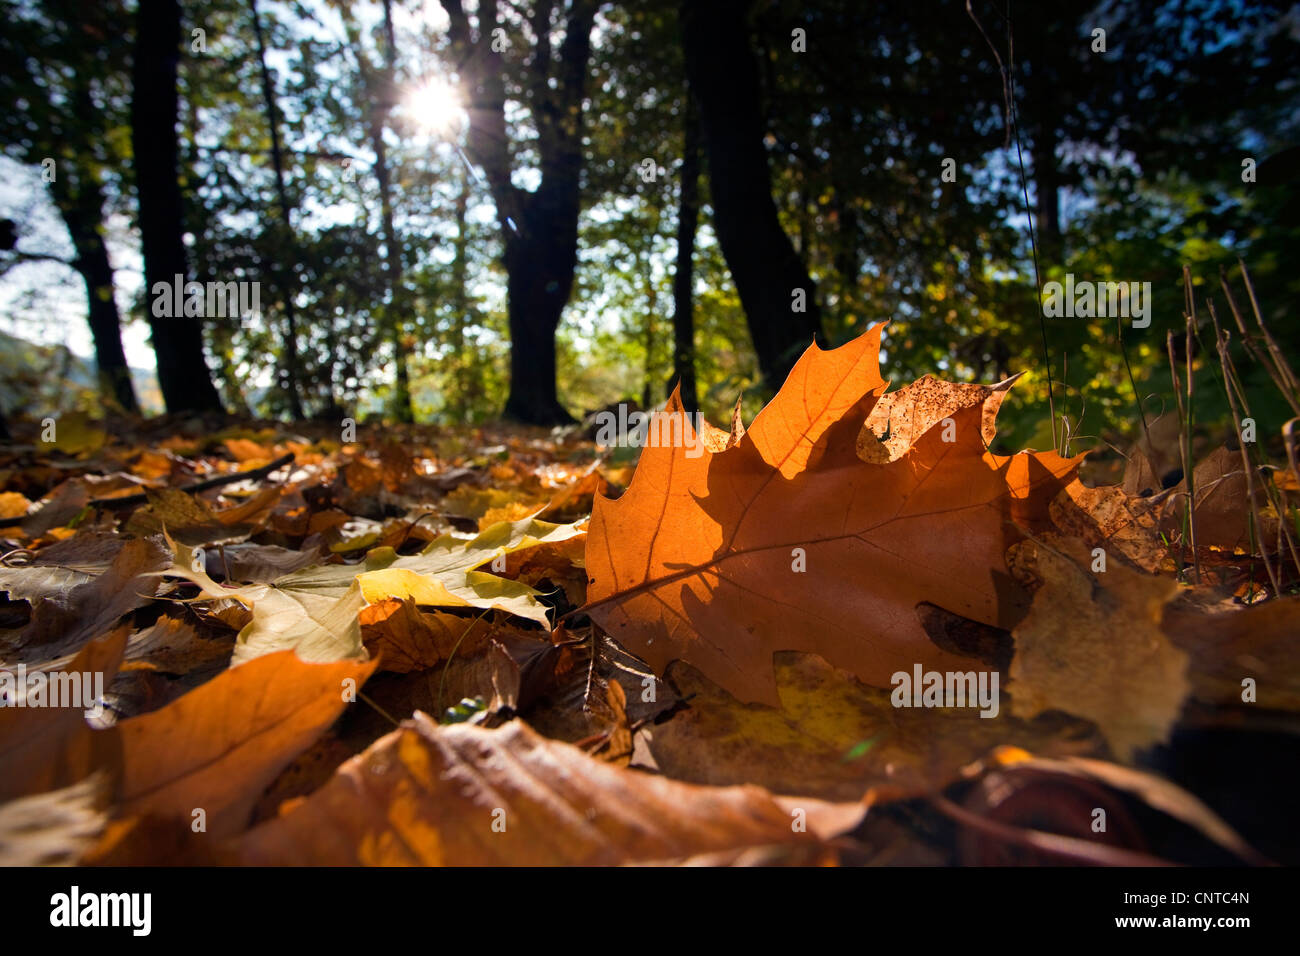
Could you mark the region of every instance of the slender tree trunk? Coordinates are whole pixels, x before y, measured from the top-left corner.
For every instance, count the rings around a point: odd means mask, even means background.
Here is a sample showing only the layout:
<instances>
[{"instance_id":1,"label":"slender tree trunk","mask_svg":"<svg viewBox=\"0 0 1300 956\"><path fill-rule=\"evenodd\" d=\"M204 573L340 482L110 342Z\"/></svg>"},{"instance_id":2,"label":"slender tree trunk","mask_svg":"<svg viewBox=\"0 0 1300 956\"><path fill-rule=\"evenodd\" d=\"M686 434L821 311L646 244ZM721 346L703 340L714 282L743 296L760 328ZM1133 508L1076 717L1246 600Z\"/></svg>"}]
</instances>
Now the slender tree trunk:
<instances>
[{"instance_id":1,"label":"slender tree trunk","mask_svg":"<svg viewBox=\"0 0 1300 956\"><path fill-rule=\"evenodd\" d=\"M286 185L274 86L266 57L266 45L255 0L249 0L259 59L262 92L270 134L272 162L276 185L277 198L283 226L285 243L291 257L295 245L291 214L291 208ZM277 264L280 280L281 294L287 329L283 342L284 358L284 379L282 384L291 416L296 420L304 419L304 414L299 393L301 375L298 348L297 318L295 302L296 284L292 267L286 266L282 262Z\"/></svg>"},{"instance_id":2,"label":"slender tree trunk","mask_svg":"<svg viewBox=\"0 0 1300 956\"><path fill-rule=\"evenodd\" d=\"M851 167L859 161L855 150L851 146L834 149L830 169L833 194L832 206L836 217L836 232L832 259L840 288L840 297L837 304L838 320L833 326L838 332L846 329L845 320L850 313L859 321L862 317L857 311L859 304L859 279L862 261L858 214L854 205L855 185ZM854 143L852 108L840 99L833 108L832 142L840 135L845 143ZM802 171L806 180L810 171L805 162ZM806 253L802 258L806 265L811 263ZM811 149L806 154L810 161L814 156Z\"/></svg>"},{"instance_id":3,"label":"slender tree trunk","mask_svg":"<svg viewBox=\"0 0 1300 956\"><path fill-rule=\"evenodd\" d=\"M658 295L654 284L653 267L653 254L654 238L658 232L661 215L656 205L647 233L643 256L641 256L646 303L645 338L645 350L643 380L642 406L648 409L655 403L656 383L654 379L654 364L656 331L656 317L658 309Z\"/></svg>"},{"instance_id":4,"label":"slender tree trunk","mask_svg":"<svg viewBox=\"0 0 1300 956\"><path fill-rule=\"evenodd\" d=\"M379 122L372 126L371 135L372 147L376 154L375 172L379 187L381 206L381 220L385 249L385 270L390 292L388 307L388 331L395 364L394 392L391 407L392 415L400 422L413 422L414 418L410 385L404 315L407 300L403 292L402 280L403 270L400 243L395 227L391 194L391 185L383 136L383 123Z\"/></svg>"},{"instance_id":5,"label":"slender tree trunk","mask_svg":"<svg viewBox=\"0 0 1300 956\"><path fill-rule=\"evenodd\" d=\"M695 363L693 289L694 278L693 258L698 226L699 206L700 142L698 115L693 98L688 91L684 112L684 147L680 178L679 212L676 242L676 263L673 284L674 306L674 379L680 390L681 401L687 411L698 411Z\"/></svg>"},{"instance_id":6,"label":"slender tree trunk","mask_svg":"<svg viewBox=\"0 0 1300 956\"><path fill-rule=\"evenodd\" d=\"M454 358L453 367L457 370L456 395L452 410L457 421L468 421L470 410L482 396L483 386L481 379L482 370L477 359L477 353L466 354L466 342L465 333L469 322L470 300L468 289L468 209L471 187L471 179L468 169L460 168L461 188L458 192L454 209L456 232L453 249L451 301L453 312L451 327L451 345Z\"/></svg>"},{"instance_id":7,"label":"slender tree trunk","mask_svg":"<svg viewBox=\"0 0 1300 956\"><path fill-rule=\"evenodd\" d=\"M140 410L121 340L121 321L114 295L114 278L105 242L102 236L104 200L102 188L90 172L78 169L75 173L76 183L70 182L69 170L58 173L50 185L75 250L74 267L82 277L87 290L88 320L92 335L101 392L115 401L127 412L138 414Z\"/></svg>"},{"instance_id":8,"label":"slender tree trunk","mask_svg":"<svg viewBox=\"0 0 1300 956\"><path fill-rule=\"evenodd\" d=\"M704 142L708 158L714 217L720 245L744 307L759 365L770 387L778 388L801 353L822 330L815 286L779 223L765 147L757 64L750 48L745 17L747 0L715 0L706 4L685 0L679 7L688 77L699 104Z\"/></svg>"},{"instance_id":9,"label":"slender tree trunk","mask_svg":"<svg viewBox=\"0 0 1300 956\"><path fill-rule=\"evenodd\" d=\"M1056 71L1050 66L1054 52L1049 36L1049 28L1041 9L1033 9L1023 24L1017 24L1018 32L1025 34L1024 41L1027 47L1034 50L1034 74L1029 83L1029 126L1032 137L1032 153L1035 194L1035 214L1039 256L1045 269L1054 264L1063 266L1064 246L1060 215L1061 177L1056 155L1059 139L1056 122L1060 112L1057 107Z\"/></svg>"},{"instance_id":10,"label":"slender tree trunk","mask_svg":"<svg viewBox=\"0 0 1300 956\"><path fill-rule=\"evenodd\" d=\"M170 288L178 274L183 282L188 272L184 242L184 207L178 172L178 140L176 128L178 109L177 74L181 35L181 10L178 0L140 0L136 17L137 31L132 76L131 132L146 286L151 300L157 283ZM168 412L223 410L204 356L202 326L198 317L156 317L148 311L159 383Z\"/></svg>"},{"instance_id":11,"label":"slender tree trunk","mask_svg":"<svg viewBox=\"0 0 1300 956\"><path fill-rule=\"evenodd\" d=\"M395 32L393 26L391 0L383 0L383 15L385 44L383 73L377 85L370 82L372 73L360 45L360 37L356 37L356 53L373 103L369 111L369 135L376 160L374 168L381 202L381 224L385 250L385 270L390 293L387 319L389 340L392 348L395 366L394 391L390 409L395 419L402 422L414 421L407 356L406 311L408 301L403 289L404 264L400 237L395 227L390 173L384 134L389 114L395 104L396 62Z\"/></svg>"},{"instance_id":12,"label":"slender tree trunk","mask_svg":"<svg viewBox=\"0 0 1300 956\"><path fill-rule=\"evenodd\" d=\"M1036 216L1041 256L1047 261L1043 265L1061 264L1064 250L1059 208L1060 177L1056 159L1057 135L1051 119L1043 121L1036 138L1033 163L1036 195Z\"/></svg>"}]
</instances>

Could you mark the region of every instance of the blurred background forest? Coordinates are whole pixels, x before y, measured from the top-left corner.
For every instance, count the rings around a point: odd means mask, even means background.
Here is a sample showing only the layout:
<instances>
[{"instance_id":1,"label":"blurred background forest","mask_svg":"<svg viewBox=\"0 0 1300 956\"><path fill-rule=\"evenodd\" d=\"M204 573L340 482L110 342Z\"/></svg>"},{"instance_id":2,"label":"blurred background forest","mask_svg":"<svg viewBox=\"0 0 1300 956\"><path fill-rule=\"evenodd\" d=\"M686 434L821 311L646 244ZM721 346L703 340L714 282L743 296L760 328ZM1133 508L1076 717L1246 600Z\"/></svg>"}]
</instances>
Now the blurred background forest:
<instances>
[{"instance_id":1,"label":"blurred background forest","mask_svg":"<svg viewBox=\"0 0 1300 956\"><path fill-rule=\"evenodd\" d=\"M1184 329L1183 265L1224 316L1221 268L1246 309L1237 260L1247 263L1266 323L1283 343L1300 342L1300 271L1290 256L1300 235L1300 6L1266 0L963 1L597 0L1 0L0 5L0 402L11 421L71 410L218 411L267 417L470 423L501 417L552 425L624 398L654 406L679 379L688 403L723 421L741 393L752 415L813 336L835 345L888 318L882 372L898 386L922 374L989 383L1026 371L999 419L1005 444L1049 448L1048 356L1056 411L1083 440L1134 438L1140 420L1174 410L1165 332ZM1143 330L1109 318L1042 318L1038 288L1065 277L1152 283L1152 324ZM179 274L198 283L258 283L257 315L159 315L155 285ZM1252 408L1269 436L1292 414L1276 390L1259 388ZM1197 391L1202 423L1228 421L1222 388Z\"/></svg>"}]
</instances>

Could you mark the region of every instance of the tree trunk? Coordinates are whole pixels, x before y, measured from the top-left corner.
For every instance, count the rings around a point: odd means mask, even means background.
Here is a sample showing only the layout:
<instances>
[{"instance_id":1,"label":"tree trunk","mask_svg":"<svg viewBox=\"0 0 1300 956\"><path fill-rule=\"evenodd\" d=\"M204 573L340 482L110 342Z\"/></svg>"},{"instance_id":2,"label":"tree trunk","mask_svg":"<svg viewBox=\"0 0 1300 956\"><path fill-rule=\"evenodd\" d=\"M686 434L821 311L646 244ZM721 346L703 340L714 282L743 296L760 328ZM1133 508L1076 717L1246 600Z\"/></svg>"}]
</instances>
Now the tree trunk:
<instances>
[{"instance_id":1,"label":"tree trunk","mask_svg":"<svg viewBox=\"0 0 1300 956\"><path fill-rule=\"evenodd\" d=\"M1057 164L1056 152L1059 142L1057 122L1061 113L1056 102L1058 96L1056 71L1052 66L1054 49L1051 42L1048 24L1039 9L1033 9L1023 25L1017 23L1018 31L1024 33L1026 47L1034 51L1033 74L1029 82L1029 128L1032 139L1032 167L1035 190L1035 219L1039 256L1044 268L1064 264L1064 246L1060 215L1061 174Z\"/></svg>"},{"instance_id":2,"label":"tree trunk","mask_svg":"<svg viewBox=\"0 0 1300 956\"><path fill-rule=\"evenodd\" d=\"M832 259L840 288L836 311L839 322L832 324L836 331L846 329L846 317L852 313L855 322L862 319L858 313L859 281L862 260L857 209L854 204L856 173L854 167L861 160L853 147L836 144L839 148L833 147L830 170L833 194L832 207L835 214L836 228ZM833 122L831 141L843 136L842 143L854 143L853 110L841 99L832 108ZM813 172L808 166L815 158L814 150L808 149L802 171L805 183ZM811 258L804 252L803 261L807 264Z\"/></svg>"},{"instance_id":3,"label":"tree trunk","mask_svg":"<svg viewBox=\"0 0 1300 956\"><path fill-rule=\"evenodd\" d=\"M188 272L183 238L184 208L178 173L178 139L176 129L178 109L177 76L182 14L178 0L140 0L136 17L137 31L132 74L131 134L146 287L150 301L156 284L171 285L178 274L184 279ZM159 383L168 412L223 410L204 356L202 326L199 317L158 317L148 310Z\"/></svg>"},{"instance_id":4,"label":"tree trunk","mask_svg":"<svg viewBox=\"0 0 1300 956\"><path fill-rule=\"evenodd\" d=\"M491 33L498 25L498 0L480 0L475 43L461 0L440 0L450 20L449 34L469 90L467 108L470 120L466 149L483 170L495 204L504 242L511 341L511 384L504 415L526 423L547 425L573 423L574 419L557 401L555 333L572 288L577 258L577 223L580 209L585 87L592 31L597 4L594 0L572 0L558 57L553 57L550 40L551 4L535 8L531 22L538 38L524 78L538 135L541 181L534 193L513 186L505 117L505 87L498 54L491 52Z\"/></svg>"},{"instance_id":5,"label":"tree trunk","mask_svg":"<svg viewBox=\"0 0 1300 956\"><path fill-rule=\"evenodd\" d=\"M73 184L66 169L56 175L50 186L75 250L73 266L82 277L87 290L88 321L92 335L101 392L128 412L138 414L140 410L121 340L120 317L114 295L114 276L102 234L104 201L102 186L89 171L77 169Z\"/></svg>"},{"instance_id":6,"label":"tree trunk","mask_svg":"<svg viewBox=\"0 0 1300 956\"><path fill-rule=\"evenodd\" d=\"M558 402L555 335L570 294L576 266L576 212L568 235L561 226L548 234L547 224L556 221L545 211L551 204L538 202L541 190L527 208L520 234L507 234L505 258L507 274L508 319L511 336L511 381L504 416L523 423L541 425L569 424L576 420Z\"/></svg>"},{"instance_id":7,"label":"tree trunk","mask_svg":"<svg viewBox=\"0 0 1300 956\"><path fill-rule=\"evenodd\" d=\"M451 299L453 313L450 333L454 367L457 373L455 397L448 408L457 422L469 422L470 411L482 396L483 385L477 350L466 356L465 337L471 305L468 287L468 208L471 192L471 178L469 170L461 168L461 187L457 194L454 217L456 233L453 245L454 254L451 271L452 288Z\"/></svg>"},{"instance_id":8,"label":"tree trunk","mask_svg":"<svg viewBox=\"0 0 1300 956\"><path fill-rule=\"evenodd\" d=\"M370 90L375 102L371 113L370 132L371 144L376 156L375 171L381 202L381 219L385 248L385 264L390 292L389 309L389 331L395 365L394 393L391 407L395 420L408 423L414 421L408 365L406 359L405 310L407 303L402 286L404 267L400 240L395 227L390 176L383 134L389 113L395 102L396 56L391 0L384 0L383 8L385 47L383 76L378 90ZM363 61L364 54L358 44L356 57ZM370 74L368 67L363 67L366 77Z\"/></svg>"},{"instance_id":9,"label":"tree trunk","mask_svg":"<svg viewBox=\"0 0 1300 956\"><path fill-rule=\"evenodd\" d=\"M1043 119L1034 144L1033 166L1036 197L1036 213L1040 251L1045 266L1063 263L1063 238L1060 221L1059 202L1060 180L1056 157L1057 134L1051 119Z\"/></svg>"},{"instance_id":10,"label":"tree trunk","mask_svg":"<svg viewBox=\"0 0 1300 956\"><path fill-rule=\"evenodd\" d=\"M292 252L294 243L291 209L285 179L275 91L266 57L266 46L255 0L249 0L258 53L263 98L269 126L272 162L276 185L277 198L283 226L286 247ZM283 340L284 360L284 373L282 389L287 397L291 418L302 421L304 414L299 393L301 375L298 351L297 319L295 302L296 286L293 269L280 263L279 267L281 295L286 321L286 333Z\"/></svg>"},{"instance_id":11,"label":"tree trunk","mask_svg":"<svg viewBox=\"0 0 1300 956\"><path fill-rule=\"evenodd\" d=\"M387 316L389 337L395 362L394 391L391 406L393 415L398 422L414 422L409 373L406 357L407 349L404 312L407 300L403 292L400 242L394 223L390 176L388 170L386 149L383 139L383 123L377 123L371 129L371 143L376 155L375 172L379 187L381 206L381 219L385 249L385 269L390 291L388 307L391 314Z\"/></svg>"},{"instance_id":12,"label":"tree trunk","mask_svg":"<svg viewBox=\"0 0 1300 956\"><path fill-rule=\"evenodd\" d=\"M643 385L641 403L643 408L650 409L656 403L657 384L654 379L655 351L657 332L658 293L654 281L653 259L654 239L659 231L661 216L657 195L653 195L650 201L653 205L653 212L646 231L644 244L638 253L637 261L638 270L641 274L646 300L646 315L644 327L644 344Z\"/></svg>"},{"instance_id":13,"label":"tree trunk","mask_svg":"<svg viewBox=\"0 0 1300 956\"><path fill-rule=\"evenodd\" d=\"M685 410L693 412L698 410L698 401L695 368L693 293L693 259L699 216L699 194L700 152L698 115L693 98L688 91L684 113L684 148L681 175L676 245L676 262L673 283L674 309L673 323L674 337L674 381L680 389L680 397Z\"/></svg>"},{"instance_id":14,"label":"tree trunk","mask_svg":"<svg viewBox=\"0 0 1300 956\"><path fill-rule=\"evenodd\" d=\"M814 284L780 225L771 190L771 178L766 155L757 66L749 45L745 15L747 0L718 0L706 4L685 0L679 7L688 79L699 104L704 142L708 158L714 218L720 245L744 307L760 367L770 387L778 388L801 353L821 332L821 319Z\"/></svg>"}]
</instances>

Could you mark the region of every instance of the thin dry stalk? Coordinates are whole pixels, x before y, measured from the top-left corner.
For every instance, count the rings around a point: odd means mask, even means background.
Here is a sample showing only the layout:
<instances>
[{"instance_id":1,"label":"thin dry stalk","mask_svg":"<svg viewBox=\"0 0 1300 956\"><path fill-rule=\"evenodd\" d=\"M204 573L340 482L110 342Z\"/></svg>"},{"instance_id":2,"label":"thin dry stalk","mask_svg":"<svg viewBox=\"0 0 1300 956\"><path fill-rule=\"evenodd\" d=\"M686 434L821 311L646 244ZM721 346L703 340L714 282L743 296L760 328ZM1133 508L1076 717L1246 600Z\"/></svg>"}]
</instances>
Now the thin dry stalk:
<instances>
[{"instance_id":1,"label":"thin dry stalk","mask_svg":"<svg viewBox=\"0 0 1300 956\"><path fill-rule=\"evenodd\" d=\"M1264 495L1279 517L1278 526L1277 555L1283 556L1289 553L1300 572L1300 557L1292 530L1286 523L1286 497L1270 482L1264 482ZM1225 373L1224 388L1231 402L1234 395L1240 403L1243 420L1253 416L1243 384L1233 362L1229 356L1230 375ZM1260 444L1254 442L1256 451L1256 469L1261 468L1268 463ZM1261 526L1262 521L1252 492L1252 520L1257 531ZM1217 315L1212 302L1206 302L1216 331L1216 336L1224 334L1219 326ZM1287 430L1289 423L1283 429L1284 441L1287 441ZM1275 382L1281 390L1282 386L1275 377ZM1242 426L1238 423L1238 435ZM1242 442L1243 452L1246 443ZM1248 481L1252 475L1248 473ZM1288 456L1291 451L1288 447Z\"/></svg>"},{"instance_id":2,"label":"thin dry stalk","mask_svg":"<svg viewBox=\"0 0 1300 956\"><path fill-rule=\"evenodd\" d=\"M1239 264L1257 325L1263 335L1279 376L1285 383L1284 394L1298 415L1300 415L1300 384L1262 318L1262 314L1244 261L1239 260Z\"/></svg>"},{"instance_id":3,"label":"thin dry stalk","mask_svg":"<svg viewBox=\"0 0 1300 956\"><path fill-rule=\"evenodd\" d=\"M1191 549L1196 580L1200 581L1199 561L1196 548L1195 523L1194 517L1195 505L1194 487L1190 456L1190 435L1189 418L1186 411L1174 348L1174 332L1170 329L1167 333L1167 349L1175 395L1177 399L1180 426L1179 439L1179 446L1184 478L1187 489L1187 506L1184 513L1187 529L1180 544L1179 565L1185 568L1185 550L1189 541Z\"/></svg>"},{"instance_id":4,"label":"thin dry stalk","mask_svg":"<svg viewBox=\"0 0 1300 956\"><path fill-rule=\"evenodd\" d=\"M1300 512L1297 512L1295 528L1287 522L1291 516L1287 504L1285 493L1278 493L1279 503L1275 506L1279 515L1280 534L1284 532L1290 555L1300 575L1300 554L1297 550L1296 538L1300 536ZM1293 477L1300 477L1300 454L1297 449L1296 426L1300 421L1300 416L1290 420L1283 425L1282 432L1290 472Z\"/></svg>"},{"instance_id":5,"label":"thin dry stalk","mask_svg":"<svg viewBox=\"0 0 1300 956\"><path fill-rule=\"evenodd\" d=\"M1254 467L1249 456L1248 443L1242 440L1243 420L1241 409L1244 402L1244 397L1236 371L1228 352L1229 334L1219 329L1216 321L1217 344L1220 362L1225 378L1225 390L1233 416L1240 454L1242 458L1254 532L1251 536L1260 543L1259 550L1275 596L1281 593L1280 575L1270 560L1267 547L1260 541L1259 532L1262 526L1255 492L1254 477Z\"/></svg>"},{"instance_id":6,"label":"thin dry stalk","mask_svg":"<svg viewBox=\"0 0 1300 956\"><path fill-rule=\"evenodd\" d=\"M1228 281L1226 269L1221 268L1220 273L1221 287L1230 311L1237 325L1242 345L1254 360L1262 365L1273 379L1275 383L1279 381L1276 372L1269 359L1256 345L1237 304Z\"/></svg>"}]
</instances>

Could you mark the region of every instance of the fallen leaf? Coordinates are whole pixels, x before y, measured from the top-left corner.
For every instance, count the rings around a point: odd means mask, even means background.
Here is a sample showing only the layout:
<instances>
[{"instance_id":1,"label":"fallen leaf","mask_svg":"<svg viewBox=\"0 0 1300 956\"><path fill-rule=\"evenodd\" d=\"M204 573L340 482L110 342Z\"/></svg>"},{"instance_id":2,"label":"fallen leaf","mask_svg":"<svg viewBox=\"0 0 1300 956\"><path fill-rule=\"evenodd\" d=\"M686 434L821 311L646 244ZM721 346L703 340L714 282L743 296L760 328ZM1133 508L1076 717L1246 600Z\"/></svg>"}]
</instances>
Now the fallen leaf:
<instances>
[{"instance_id":1,"label":"fallen leaf","mask_svg":"<svg viewBox=\"0 0 1300 956\"><path fill-rule=\"evenodd\" d=\"M1031 721L1011 717L1002 698L996 716L981 717L979 707L936 708L894 707L891 690L871 687L813 654L782 652L774 656L781 707L740 701L689 664L674 664L668 676L687 706L668 721L644 728L637 736L632 766L647 766L674 778L702 784L723 785L751 782L777 792L799 792L831 801L856 800L871 792L876 801L901 799L931 793L959 779L963 767L996 747L1012 742L1045 754L1095 753L1101 741L1085 723L1056 714ZM989 667L969 660L966 671L989 671Z\"/></svg>"},{"instance_id":2,"label":"fallen leaf","mask_svg":"<svg viewBox=\"0 0 1300 956\"><path fill-rule=\"evenodd\" d=\"M152 670L178 675L188 675L227 666L231 657L232 643L229 639L219 640L201 636L192 624L179 618L162 617L152 625L133 634L126 645L125 658L127 667L146 667Z\"/></svg>"},{"instance_id":3,"label":"fallen leaf","mask_svg":"<svg viewBox=\"0 0 1300 956\"><path fill-rule=\"evenodd\" d=\"M31 502L22 494L15 492L1 492L0 497L0 518L6 519L25 517L31 506Z\"/></svg>"},{"instance_id":4,"label":"fallen leaf","mask_svg":"<svg viewBox=\"0 0 1300 956\"><path fill-rule=\"evenodd\" d=\"M889 686L892 674L922 662L929 671L965 670L962 659L931 644L914 614L915 605L929 601L970 619L1007 627L1025 598L1005 572L1004 551L1018 536L1011 521L1032 524L1045 519L1048 502L1072 475L1078 463L1050 453L998 457L985 452L982 403L952 413L952 428L934 427L917 438L904 456L887 464L864 463L856 452L858 437L885 385L878 372L879 327L832 352L811 346L738 444L724 452L695 454L689 441L653 441L644 449L631 486L617 501L597 498L586 553L589 582L587 610L598 623L661 673L672 659L688 660L741 699L779 705L770 659L775 650L815 652L876 686ZM676 398L652 425L660 436L688 434L691 424Z\"/></svg>"},{"instance_id":5,"label":"fallen leaf","mask_svg":"<svg viewBox=\"0 0 1300 956\"><path fill-rule=\"evenodd\" d=\"M49 596L37 602L30 623L18 635L12 651L0 650L5 662L31 664L63 657L76 652L89 641L103 635L124 615L149 602L153 597L158 585L157 571L170 563L170 557L158 539L133 539L126 542L103 574L73 587L64 594Z\"/></svg>"},{"instance_id":6,"label":"fallen leaf","mask_svg":"<svg viewBox=\"0 0 1300 956\"><path fill-rule=\"evenodd\" d=\"M271 545L240 543L206 551L205 566L221 573L223 580L230 582L251 583L270 583L286 575L320 562L323 556L313 549L297 550Z\"/></svg>"},{"instance_id":7,"label":"fallen leaf","mask_svg":"<svg viewBox=\"0 0 1300 956\"><path fill-rule=\"evenodd\" d=\"M29 601L34 604L45 598L63 596L72 588L85 583L104 573L129 540L117 534L98 532L84 532L37 550L25 563L13 558L0 568L0 590L7 590L12 599Z\"/></svg>"},{"instance_id":8,"label":"fallen leaf","mask_svg":"<svg viewBox=\"0 0 1300 956\"><path fill-rule=\"evenodd\" d=\"M1079 543L1063 540L1053 547L1026 541L1014 547L1011 561L1026 575L1042 581L1027 617L1012 631L1017 648L1010 667L1013 712L1026 718L1054 708L1092 720L1102 729L1119 759L1130 762L1136 750L1167 740L1189 691L1187 655L1172 644L1160 628L1163 608L1177 591L1177 582L1130 569L1117 560L1108 563L1104 572L1090 571L1094 557Z\"/></svg>"},{"instance_id":9,"label":"fallen leaf","mask_svg":"<svg viewBox=\"0 0 1300 956\"><path fill-rule=\"evenodd\" d=\"M1277 539L1277 517L1265 509L1264 489L1270 480L1256 471L1252 474L1255 506L1260 508L1260 528L1252 530L1252 510L1247 478L1240 451L1220 446L1195 467L1193 474L1196 504L1194 510L1197 548L1214 547L1226 550L1247 549L1252 553L1258 553L1262 542L1265 547L1272 545ZM1181 533L1186 500L1186 481L1182 481L1161 526L1169 536Z\"/></svg>"},{"instance_id":10,"label":"fallen leaf","mask_svg":"<svg viewBox=\"0 0 1300 956\"><path fill-rule=\"evenodd\" d=\"M858 452L865 462L886 463L901 458L919 437L961 409L976 406L981 408L981 432L985 445L991 444L996 434L996 416L1006 395L1018 376L992 386L945 382L926 375L894 392L884 392L873 407L858 438Z\"/></svg>"},{"instance_id":11,"label":"fallen leaf","mask_svg":"<svg viewBox=\"0 0 1300 956\"><path fill-rule=\"evenodd\" d=\"M1153 511L1146 499L1132 497L1119 487L1107 486L1088 488L1076 479L1066 486L1051 504L1050 511L1053 523L1063 535L1081 539L1088 548L1101 547L1111 556L1121 555L1136 566L1150 573L1174 570L1167 546L1161 538L1159 515Z\"/></svg>"},{"instance_id":12,"label":"fallen leaf","mask_svg":"<svg viewBox=\"0 0 1300 956\"><path fill-rule=\"evenodd\" d=\"M365 598L372 603L388 598L409 598L417 603L433 606L495 608L549 627L545 607L536 600L536 592L526 585L476 569L511 553L545 544L559 543L584 533L575 525L558 525L529 518L518 521L495 524L468 542L446 534L433 541L420 554L396 558L381 570L368 571L359 578Z\"/></svg>"},{"instance_id":13,"label":"fallen leaf","mask_svg":"<svg viewBox=\"0 0 1300 956\"><path fill-rule=\"evenodd\" d=\"M679 699L671 685L657 676L647 664L629 653L597 628L589 626L585 630L596 633L577 641L573 633L559 629L553 636L559 646L560 653L555 663L553 687L527 714L529 724L546 736L571 742L585 741L608 731L610 720L616 716L605 708L611 682L622 685L624 709L629 725L639 725L653 720L676 705Z\"/></svg>"},{"instance_id":14,"label":"fallen leaf","mask_svg":"<svg viewBox=\"0 0 1300 956\"><path fill-rule=\"evenodd\" d=\"M0 766L5 770L0 776L0 801L74 785L99 769L106 769L114 777L119 762L120 744L116 735L109 731L94 731L87 722L84 707L22 707L0 706ZM96 674L106 687L119 667L129 630L123 627L100 640L89 643L64 667L52 669L51 673L79 675L76 685L68 683L69 688L83 689L88 680L93 688Z\"/></svg>"},{"instance_id":15,"label":"fallen leaf","mask_svg":"<svg viewBox=\"0 0 1300 956\"><path fill-rule=\"evenodd\" d=\"M36 538L55 528L63 527L86 510L92 498L87 480L74 478L61 483L40 502L40 507L27 515L22 524L23 533L30 538Z\"/></svg>"},{"instance_id":16,"label":"fallen leaf","mask_svg":"<svg viewBox=\"0 0 1300 956\"><path fill-rule=\"evenodd\" d=\"M107 816L104 806L105 780L100 776L92 776L68 787L0 803L0 866L17 867L72 865L97 840L105 825Z\"/></svg>"},{"instance_id":17,"label":"fallen leaf","mask_svg":"<svg viewBox=\"0 0 1300 956\"><path fill-rule=\"evenodd\" d=\"M193 495L178 489L167 488L158 490L146 490L149 506L137 510L131 517L125 530L129 533L141 536L156 535L166 533L172 540L191 547L221 544L230 544L243 540L250 529L246 526L233 526L222 521L204 502Z\"/></svg>"},{"instance_id":18,"label":"fallen leaf","mask_svg":"<svg viewBox=\"0 0 1300 956\"><path fill-rule=\"evenodd\" d=\"M1262 708L1300 712L1300 660L1295 643L1300 632L1300 597L1285 597L1259 604L1213 614L1174 605L1165 608L1162 627L1172 642L1190 656L1192 693L1199 700L1222 708L1243 705L1243 680L1254 679L1257 705Z\"/></svg>"},{"instance_id":19,"label":"fallen leaf","mask_svg":"<svg viewBox=\"0 0 1300 956\"><path fill-rule=\"evenodd\" d=\"M360 613L359 620L364 644L371 653L380 658L382 670L400 673L407 673L431 668L446 659L451 650L475 621L442 612L423 612L409 599L387 599L366 606Z\"/></svg>"},{"instance_id":20,"label":"fallen leaf","mask_svg":"<svg viewBox=\"0 0 1300 956\"><path fill-rule=\"evenodd\" d=\"M767 792L757 787L702 788L599 763L570 745L544 739L518 720L492 731L468 725L436 726L425 714L420 713L340 768L334 779L317 793L284 809L280 817L248 831L235 845L239 861L246 865L603 865L680 857L750 846L820 844L824 839L809 821L805 832L795 832L800 810L811 820L821 802L787 810ZM855 826L866 810L835 814L840 828Z\"/></svg>"},{"instance_id":21,"label":"fallen leaf","mask_svg":"<svg viewBox=\"0 0 1300 956\"><path fill-rule=\"evenodd\" d=\"M66 454L76 455L102 448L108 437L101 423L84 412L64 412L56 418L53 446Z\"/></svg>"},{"instance_id":22,"label":"fallen leaf","mask_svg":"<svg viewBox=\"0 0 1300 956\"><path fill-rule=\"evenodd\" d=\"M288 650L262 657L228 670L160 710L121 722L114 728L121 740L123 772L120 813L126 816L152 814L180 817L190 824L194 810L203 809L208 833L214 836L232 835L243 828L259 795L281 769L310 744L341 714L348 700L373 672L376 663L343 661L321 664L305 663Z\"/></svg>"},{"instance_id":23,"label":"fallen leaf","mask_svg":"<svg viewBox=\"0 0 1300 956\"><path fill-rule=\"evenodd\" d=\"M306 585L313 579L309 570L296 577L288 576L275 585L245 590L253 603L252 620L239 632L232 658L232 667L265 655L291 650L304 661L322 662L364 658L364 652L358 616L365 603L359 582L354 580L341 595L336 595L333 588L319 589Z\"/></svg>"}]
</instances>

